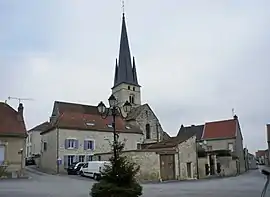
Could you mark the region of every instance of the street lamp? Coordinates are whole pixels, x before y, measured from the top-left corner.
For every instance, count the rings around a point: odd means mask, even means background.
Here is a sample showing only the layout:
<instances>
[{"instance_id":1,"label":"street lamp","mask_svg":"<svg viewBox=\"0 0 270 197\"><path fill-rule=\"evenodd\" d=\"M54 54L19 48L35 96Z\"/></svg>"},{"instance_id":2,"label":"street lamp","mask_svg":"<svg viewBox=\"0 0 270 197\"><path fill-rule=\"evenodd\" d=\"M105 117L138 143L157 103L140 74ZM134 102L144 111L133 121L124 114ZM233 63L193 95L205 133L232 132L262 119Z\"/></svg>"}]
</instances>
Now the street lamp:
<instances>
[{"instance_id":1,"label":"street lamp","mask_svg":"<svg viewBox=\"0 0 270 197\"><path fill-rule=\"evenodd\" d=\"M97 108L99 113L103 119L105 119L109 116L111 115L113 117L113 121L112 122L114 142L113 143L114 159L116 162L117 156L117 151L116 147L118 138L118 134L116 133L116 129L115 120L117 115L119 114L124 118L125 118L120 107L117 106L117 101L114 95L112 94L108 99L110 107L108 109L102 101L98 104ZM126 101L123 106L123 108L125 113L129 113L131 110L132 105L127 101Z\"/></svg>"}]
</instances>

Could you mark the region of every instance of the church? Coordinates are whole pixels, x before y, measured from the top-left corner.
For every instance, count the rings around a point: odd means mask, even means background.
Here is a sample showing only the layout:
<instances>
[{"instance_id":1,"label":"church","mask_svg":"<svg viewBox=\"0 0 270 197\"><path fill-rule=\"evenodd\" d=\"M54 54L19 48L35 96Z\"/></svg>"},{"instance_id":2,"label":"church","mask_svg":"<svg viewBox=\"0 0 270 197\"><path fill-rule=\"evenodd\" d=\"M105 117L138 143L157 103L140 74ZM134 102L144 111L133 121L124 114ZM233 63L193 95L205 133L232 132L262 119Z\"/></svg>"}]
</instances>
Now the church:
<instances>
[{"instance_id":1,"label":"church","mask_svg":"<svg viewBox=\"0 0 270 197\"><path fill-rule=\"evenodd\" d=\"M40 167L47 171L55 173L63 172L71 163L84 161L101 160L100 154L111 152L110 144L113 140L113 129L111 123L111 117L104 119L101 118L96 105L87 105L57 101L55 101L50 119L46 127L41 127L37 126L29 131L34 132L39 132L41 137L40 160ZM141 104L141 90L142 86L139 83L136 69L135 58L131 56L127 31L125 15L123 13L122 21L119 56L116 61L115 70L114 81L112 89L112 93L117 99L119 108L122 108L125 102L129 101L132 106L131 111L123 117L119 116L116 117L116 130L119 134L119 140L125 142L125 151L142 149L147 146L162 141L171 137L163 130L159 120L148 103Z\"/></svg>"}]
</instances>

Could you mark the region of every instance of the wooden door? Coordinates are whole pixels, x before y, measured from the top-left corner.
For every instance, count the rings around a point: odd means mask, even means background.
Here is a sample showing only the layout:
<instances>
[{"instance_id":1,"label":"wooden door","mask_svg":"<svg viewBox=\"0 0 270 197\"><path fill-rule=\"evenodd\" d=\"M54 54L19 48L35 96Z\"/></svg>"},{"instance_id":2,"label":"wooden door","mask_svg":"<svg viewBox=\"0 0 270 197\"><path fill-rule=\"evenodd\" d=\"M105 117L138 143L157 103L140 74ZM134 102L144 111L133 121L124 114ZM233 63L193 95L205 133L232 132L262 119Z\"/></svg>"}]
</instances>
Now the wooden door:
<instances>
[{"instance_id":1,"label":"wooden door","mask_svg":"<svg viewBox=\"0 0 270 197\"><path fill-rule=\"evenodd\" d=\"M175 158L174 154L164 154L160 155L160 168L161 178L163 181L166 180L174 180L175 178Z\"/></svg>"},{"instance_id":2,"label":"wooden door","mask_svg":"<svg viewBox=\"0 0 270 197\"><path fill-rule=\"evenodd\" d=\"M192 177L192 173L191 162L188 162L187 165L187 174L188 178L191 178Z\"/></svg>"}]
</instances>

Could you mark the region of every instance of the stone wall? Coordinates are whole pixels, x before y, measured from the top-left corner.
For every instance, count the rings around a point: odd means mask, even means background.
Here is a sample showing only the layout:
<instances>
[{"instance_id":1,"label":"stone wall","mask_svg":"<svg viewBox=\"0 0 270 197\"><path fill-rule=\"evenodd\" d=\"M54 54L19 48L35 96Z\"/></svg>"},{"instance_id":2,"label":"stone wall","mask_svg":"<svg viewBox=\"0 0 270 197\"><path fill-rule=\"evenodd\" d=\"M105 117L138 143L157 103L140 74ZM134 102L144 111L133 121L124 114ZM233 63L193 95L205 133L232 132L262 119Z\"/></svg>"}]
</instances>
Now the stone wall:
<instances>
[{"instance_id":1,"label":"stone wall","mask_svg":"<svg viewBox=\"0 0 270 197\"><path fill-rule=\"evenodd\" d=\"M233 176L237 174L236 160L233 160L232 157L228 156L230 157L219 157L216 159L220 162L221 166L221 175L224 176Z\"/></svg>"},{"instance_id":2,"label":"stone wall","mask_svg":"<svg viewBox=\"0 0 270 197\"><path fill-rule=\"evenodd\" d=\"M159 154L158 154L154 151L143 151L140 150L136 151L129 151L123 152L123 155L126 156L138 165L140 166L140 170L137 177L139 181L155 181L159 180L160 176L160 159ZM111 157L111 154L107 153L108 154L100 154L101 158L101 160L106 161Z\"/></svg>"},{"instance_id":3,"label":"stone wall","mask_svg":"<svg viewBox=\"0 0 270 197\"><path fill-rule=\"evenodd\" d=\"M194 136L192 137L178 145L178 151L179 153L176 160L176 165L178 168L176 171L176 175L178 179L182 180L191 179L196 179L197 177L197 155L196 140L196 136ZM189 162L191 165L191 177L188 177L187 166ZM181 163L180 164L180 165L177 164Z\"/></svg>"},{"instance_id":4,"label":"stone wall","mask_svg":"<svg viewBox=\"0 0 270 197\"><path fill-rule=\"evenodd\" d=\"M160 141L162 140L162 133L163 131L161 126L159 123L159 121L154 113L149 106L150 105L143 105L145 106L140 106L144 108L143 109L136 119L136 121L140 127L144 134L144 138L143 139L144 143L150 143ZM146 124L148 124L150 125L151 137L150 139L146 139Z\"/></svg>"},{"instance_id":5,"label":"stone wall","mask_svg":"<svg viewBox=\"0 0 270 197\"><path fill-rule=\"evenodd\" d=\"M198 171L200 180L202 178L203 178L207 177L205 169L205 164L208 164L208 160L207 157L200 157L202 158L198 158Z\"/></svg>"}]
</instances>

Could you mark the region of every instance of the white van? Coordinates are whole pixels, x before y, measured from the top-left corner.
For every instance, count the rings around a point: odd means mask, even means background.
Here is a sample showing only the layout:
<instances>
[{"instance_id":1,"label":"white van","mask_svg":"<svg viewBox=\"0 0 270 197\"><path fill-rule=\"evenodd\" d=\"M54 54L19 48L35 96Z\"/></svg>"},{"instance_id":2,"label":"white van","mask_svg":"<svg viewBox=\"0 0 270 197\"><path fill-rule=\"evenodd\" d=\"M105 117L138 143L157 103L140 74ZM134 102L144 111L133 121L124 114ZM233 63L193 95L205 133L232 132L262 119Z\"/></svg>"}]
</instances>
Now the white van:
<instances>
[{"instance_id":1,"label":"white van","mask_svg":"<svg viewBox=\"0 0 270 197\"><path fill-rule=\"evenodd\" d=\"M110 165L110 162L108 161L90 161L88 162L81 167L80 172L81 176L85 176L90 177L96 180L100 179L101 177L101 172L105 166L106 165Z\"/></svg>"}]
</instances>

